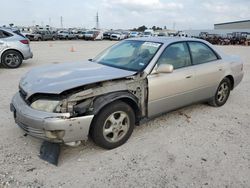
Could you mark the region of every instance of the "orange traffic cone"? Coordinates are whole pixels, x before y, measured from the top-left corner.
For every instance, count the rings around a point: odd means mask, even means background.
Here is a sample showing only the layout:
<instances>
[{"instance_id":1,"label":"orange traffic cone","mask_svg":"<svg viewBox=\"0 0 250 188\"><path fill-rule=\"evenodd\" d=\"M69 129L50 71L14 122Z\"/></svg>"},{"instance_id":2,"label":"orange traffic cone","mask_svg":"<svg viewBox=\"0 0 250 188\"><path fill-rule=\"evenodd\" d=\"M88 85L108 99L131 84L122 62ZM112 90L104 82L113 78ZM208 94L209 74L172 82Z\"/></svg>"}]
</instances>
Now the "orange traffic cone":
<instances>
[{"instance_id":1,"label":"orange traffic cone","mask_svg":"<svg viewBox=\"0 0 250 188\"><path fill-rule=\"evenodd\" d=\"M75 52L75 50L73 46L71 46L70 52Z\"/></svg>"}]
</instances>

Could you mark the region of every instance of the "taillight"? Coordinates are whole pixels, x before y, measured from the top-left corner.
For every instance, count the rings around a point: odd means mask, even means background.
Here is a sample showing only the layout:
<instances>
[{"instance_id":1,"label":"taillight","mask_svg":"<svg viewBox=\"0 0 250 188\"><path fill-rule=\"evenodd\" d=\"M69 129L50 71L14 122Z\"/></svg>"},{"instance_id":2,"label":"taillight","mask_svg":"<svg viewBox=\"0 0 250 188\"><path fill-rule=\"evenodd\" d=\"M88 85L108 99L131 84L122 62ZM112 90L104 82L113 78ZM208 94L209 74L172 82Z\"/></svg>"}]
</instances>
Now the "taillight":
<instances>
[{"instance_id":1,"label":"taillight","mask_svg":"<svg viewBox=\"0 0 250 188\"><path fill-rule=\"evenodd\" d=\"M29 44L29 40L20 40L21 43L25 44Z\"/></svg>"}]
</instances>

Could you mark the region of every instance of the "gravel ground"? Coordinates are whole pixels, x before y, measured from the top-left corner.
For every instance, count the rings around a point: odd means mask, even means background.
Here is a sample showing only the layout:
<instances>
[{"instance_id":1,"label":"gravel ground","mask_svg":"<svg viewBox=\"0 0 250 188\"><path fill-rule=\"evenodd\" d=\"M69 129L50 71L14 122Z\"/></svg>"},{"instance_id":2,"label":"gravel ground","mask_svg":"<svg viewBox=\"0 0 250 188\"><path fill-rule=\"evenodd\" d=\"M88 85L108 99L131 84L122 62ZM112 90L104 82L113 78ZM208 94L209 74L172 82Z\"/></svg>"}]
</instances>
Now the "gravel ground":
<instances>
[{"instance_id":1,"label":"gravel ground","mask_svg":"<svg viewBox=\"0 0 250 188\"><path fill-rule=\"evenodd\" d=\"M227 53L240 55L245 62L245 75L243 81L232 93L226 105L220 108L214 108L204 104L190 106L167 114L135 128L134 133L127 143L120 147L112 150L105 150L96 146L90 141L75 148L63 146L58 168L39 159L38 155L41 141L30 137L25 137L20 129L15 125L12 115L9 110L9 104L12 96L17 90L18 83L22 75L32 68L40 65L67 62L79 61L90 58L115 42L107 41L56 41L54 42L35 42L30 44L34 53L34 58L25 62L19 69L11 70L0 68L0 84L1 88L0 99L0 187L132 187L241 187L250 187L250 83L250 47L234 46L218 47ZM71 52L73 46L75 52Z\"/></svg>"}]
</instances>

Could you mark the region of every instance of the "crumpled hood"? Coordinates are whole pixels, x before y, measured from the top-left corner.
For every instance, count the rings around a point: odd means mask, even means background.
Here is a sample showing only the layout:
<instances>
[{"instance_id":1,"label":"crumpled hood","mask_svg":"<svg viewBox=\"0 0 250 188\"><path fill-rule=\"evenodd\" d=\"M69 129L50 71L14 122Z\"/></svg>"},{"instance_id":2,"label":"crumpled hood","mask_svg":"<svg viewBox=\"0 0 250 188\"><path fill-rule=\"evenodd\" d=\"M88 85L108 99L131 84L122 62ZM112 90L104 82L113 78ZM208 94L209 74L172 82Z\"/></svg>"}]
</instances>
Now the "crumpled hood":
<instances>
[{"instance_id":1,"label":"crumpled hood","mask_svg":"<svg viewBox=\"0 0 250 188\"><path fill-rule=\"evenodd\" d=\"M30 71L21 79L20 83L20 87L26 92L28 97L36 93L60 94L61 92L81 86L98 82L121 78L134 75L136 72L124 70L103 65L88 61L84 62L66 63L46 66L35 68Z\"/></svg>"}]
</instances>

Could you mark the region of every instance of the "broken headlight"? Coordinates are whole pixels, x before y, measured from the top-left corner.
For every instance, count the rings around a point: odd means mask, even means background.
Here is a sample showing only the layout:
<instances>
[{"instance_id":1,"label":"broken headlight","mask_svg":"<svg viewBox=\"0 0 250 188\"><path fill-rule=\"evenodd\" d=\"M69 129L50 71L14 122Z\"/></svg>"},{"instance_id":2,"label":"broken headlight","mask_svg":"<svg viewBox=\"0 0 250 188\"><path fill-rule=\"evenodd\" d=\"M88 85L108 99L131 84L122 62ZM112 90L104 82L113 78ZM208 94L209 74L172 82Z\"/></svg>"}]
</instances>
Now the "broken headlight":
<instances>
[{"instance_id":1,"label":"broken headlight","mask_svg":"<svg viewBox=\"0 0 250 188\"><path fill-rule=\"evenodd\" d=\"M59 108L60 101L53 100L39 99L35 101L31 104L31 106L32 108L40 111L51 112L59 111L57 109L58 106Z\"/></svg>"}]
</instances>

